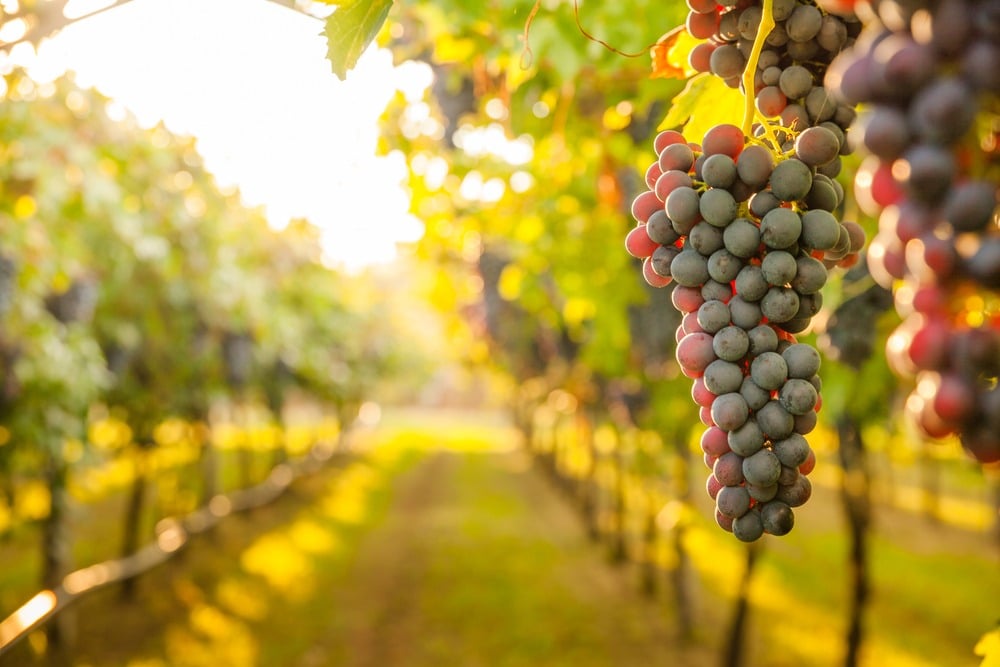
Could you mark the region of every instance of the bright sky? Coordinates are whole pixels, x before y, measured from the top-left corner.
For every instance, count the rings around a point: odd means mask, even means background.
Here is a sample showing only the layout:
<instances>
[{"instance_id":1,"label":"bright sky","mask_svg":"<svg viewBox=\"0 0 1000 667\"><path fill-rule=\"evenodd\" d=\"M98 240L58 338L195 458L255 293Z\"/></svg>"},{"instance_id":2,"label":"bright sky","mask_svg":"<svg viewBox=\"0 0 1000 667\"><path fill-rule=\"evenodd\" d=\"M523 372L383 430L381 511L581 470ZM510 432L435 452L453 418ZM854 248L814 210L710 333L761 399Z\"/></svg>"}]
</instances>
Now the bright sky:
<instances>
[{"instance_id":1,"label":"bright sky","mask_svg":"<svg viewBox=\"0 0 1000 667\"><path fill-rule=\"evenodd\" d=\"M389 53L371 48L343 84L330 71L321 21L262 0L136 0L73 25L41 48L35 78L51 78L72 69L80 86L97 88L133 112L144 125L163 120L171 131L194 136L207 165L222 185L238 184L247 205L266 205L269 221L280 228L293 216L305 217L323 229L328 258L350 268L393 259L397 241L415 241L423 231L419 222L407 213L408 199L399 184L406 171L402 159L376 158L377 120L397 86L410 94L429 84L428 69L393 67Z\"/></svg>"}]
</instances>

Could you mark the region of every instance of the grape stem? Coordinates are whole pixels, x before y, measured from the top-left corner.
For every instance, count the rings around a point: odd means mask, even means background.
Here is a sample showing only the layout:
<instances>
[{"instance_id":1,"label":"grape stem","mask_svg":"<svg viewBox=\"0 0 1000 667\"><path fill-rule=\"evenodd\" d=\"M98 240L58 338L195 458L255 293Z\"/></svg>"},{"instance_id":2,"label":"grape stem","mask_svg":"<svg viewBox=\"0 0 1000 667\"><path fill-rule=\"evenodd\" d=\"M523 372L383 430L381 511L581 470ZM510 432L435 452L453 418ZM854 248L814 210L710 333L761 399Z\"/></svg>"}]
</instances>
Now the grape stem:
<instances>
[{"instance_id":1,"label":"grape stem","mask_svg":"<svg viewBox=\"0 0 1000 667\"><path fill-rule=\"evenodd\" d=\"M745 106L742 128L745 136L751 136L755 108L754 101L755 75L760 55L766 39L775 25L773 14L773 0L762 0L762 15L747 63L742 78Z\"/></svg>"}]
</instances>

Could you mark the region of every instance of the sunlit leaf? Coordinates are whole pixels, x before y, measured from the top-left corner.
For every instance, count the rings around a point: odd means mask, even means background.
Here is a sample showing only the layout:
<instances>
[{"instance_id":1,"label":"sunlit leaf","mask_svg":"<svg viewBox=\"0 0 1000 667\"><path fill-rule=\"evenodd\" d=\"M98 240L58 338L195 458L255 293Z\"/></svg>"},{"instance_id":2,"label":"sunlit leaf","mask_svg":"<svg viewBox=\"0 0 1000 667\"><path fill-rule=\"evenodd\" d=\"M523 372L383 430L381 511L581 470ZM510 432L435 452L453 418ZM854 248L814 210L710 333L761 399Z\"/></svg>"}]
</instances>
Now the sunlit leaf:
<instances>
[{"instance_id":1,"label":"sunlit leaf","mask_svg":"<svg viewBox=\"0 0 1000 667\"><path fill-rule=\"evenodd\" d=\"M340 80L344 80L348 71L353 68L362 54L375 37L386 19L393 4L393 0L354 0L343 2L335 12L328 18L324 32L328 42L328 58L334 72Z\"/></svg>"},{"instance_id":2,"label":"sunlit leaf","mask_svg":"<svg viewBox=\"0 0 1000 667\"><path fill-rule=\"evenodd\" d=\"M652 78L666 78L687 79L688 75L683 67L679 67L677 63L678 55L674 53L675 49L682 37L687 35L686 29L682 26L667 33L657 41L651 50L652 64Z\"/></svg>"},{"instance_id":3,"label":"sunlit leaf","mask_svg":"<svg viewBox=\"0 0 1000 667\"><path fill-rule=\"evenodd\" d=\"M691 140L698 141L712 126L723 123L735 123L741 121L743 105L743 96L738 90L730 88L720 79L705 73L691 78L684 90L674 97L670 110L658 128L660 130L684 127L685 134Z\"/></svg>"},{"instance_id":4,"label":"sunlit leaf","mask_svg":"<svg viewBox=\"0 0 1000 667\"><path fill-rule=\"evenodd\" d=\"M1000 667L1000 628L997 629L982 636L974 648L975 655L983 657L980 667Z\"/></svg>"}]
</instances>

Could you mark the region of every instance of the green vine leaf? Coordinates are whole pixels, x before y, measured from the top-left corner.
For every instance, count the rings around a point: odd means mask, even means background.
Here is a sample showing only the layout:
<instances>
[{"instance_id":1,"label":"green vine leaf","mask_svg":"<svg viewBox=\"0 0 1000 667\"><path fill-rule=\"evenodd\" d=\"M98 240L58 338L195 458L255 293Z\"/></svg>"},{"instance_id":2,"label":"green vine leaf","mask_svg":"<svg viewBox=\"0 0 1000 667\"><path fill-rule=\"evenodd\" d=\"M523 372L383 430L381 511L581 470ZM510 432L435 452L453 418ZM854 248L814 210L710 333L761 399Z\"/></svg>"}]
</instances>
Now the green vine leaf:
<instances>
[{"instance_id":1,"label":"green vine leaf","mask_svg":"<svg viewBox=\"0 0 1000 667\"><path fill-rule=\"evenodd\" d=\"M703 72L691 78L684 89L673 98L669 112L659 126L657 130L673 129L683 126L685 135L690 140L699 141L712 126L722 123L732 123L739 122L734 111L743 107L743 97L739 90L730 88L719 78Z\"/></svg>"},{"instance_id":2,"label":"green vine leaf","mask_svg":"<svg viewBox=\"0 0 1000 667\"><path fill-rule=\"evenodd\" d=\"M328 43L328 57L333 71L340 80L344 80L348 71L354 67L361 55L373 40L384 23L393 4L393 0L344 0L327 20L324 32Z\"/></svg>"}]
</instances>

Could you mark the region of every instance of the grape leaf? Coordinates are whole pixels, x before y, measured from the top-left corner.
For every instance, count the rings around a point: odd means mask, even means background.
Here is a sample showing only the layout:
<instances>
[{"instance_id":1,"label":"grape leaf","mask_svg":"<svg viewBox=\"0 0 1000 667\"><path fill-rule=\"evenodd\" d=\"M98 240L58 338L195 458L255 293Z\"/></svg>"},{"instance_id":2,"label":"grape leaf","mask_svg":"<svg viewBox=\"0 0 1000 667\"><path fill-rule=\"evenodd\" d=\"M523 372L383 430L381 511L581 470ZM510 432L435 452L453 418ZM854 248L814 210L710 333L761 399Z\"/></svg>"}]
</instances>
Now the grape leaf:
<instances>
[{"instance_id":1,"label":"grape leaf","mask_svg":"<svg viewBox=\"0 0 1000 667\"><path fill-rule=\"evenodd\" d=\"M659 126L657 131L684 126L684 133L690 140L699 141L706 131L715 125L723 123L738 123L742 115L743 97L739 90L730 88L720 79L707 73L702 73L691 78L685 88L673 98L669 112Z\"/></svg>"},{"instance_id":2,"label":"grape leaf","mask_svg":"<svg viewBox=\"0 0 1000 667\"><path fill-rule=\"evenodd\" d=\"M1000 667L1000 628L984 635L975 646L974 651L975 655L984 657L980 667Z\"/></svg>"},{"instance_id":3,"label":"grape leaf","mask_svg":"<svg viewBox=\"0 0 1000 667\"><path fill-rule=\"evenodd\" d=\"M354 67L361 55L375 37L384 23L393 4L393 0L344 0L327 20L324 32L328 43L328 55L333 71L340 80L344 80L348 71Z\"/></svg>"}]
</instances>

